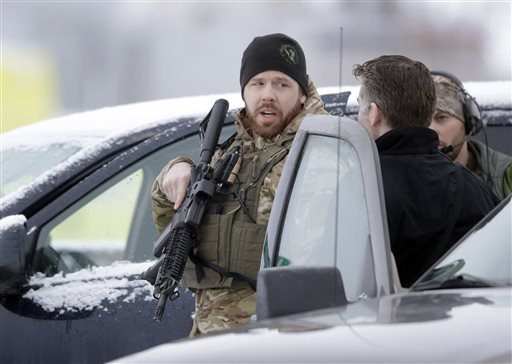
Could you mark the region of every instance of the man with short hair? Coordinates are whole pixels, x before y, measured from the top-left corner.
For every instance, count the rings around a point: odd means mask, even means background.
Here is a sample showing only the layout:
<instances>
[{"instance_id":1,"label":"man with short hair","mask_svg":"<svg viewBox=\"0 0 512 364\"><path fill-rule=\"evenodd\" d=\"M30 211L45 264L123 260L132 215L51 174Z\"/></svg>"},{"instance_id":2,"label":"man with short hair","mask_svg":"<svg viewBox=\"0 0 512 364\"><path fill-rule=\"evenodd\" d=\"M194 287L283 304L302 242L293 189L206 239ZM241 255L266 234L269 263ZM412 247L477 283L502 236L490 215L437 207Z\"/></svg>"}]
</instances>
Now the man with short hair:
<instances>
[{"instance_id":1,"label":"man with short hair","mask_svg":"<svg viewBox=\"0 0 512 364\"><path fill-rule=\"evenodd\" d=\"M364 125L375 140L379 152L384 190L391 248L395 258L402 285L409 287L459 239L497 204L497 199L478 177L462 166L455 164L436 149L439 143L436 132L428 128L435 108L436 99L434 83L426 66L421 63L400 55L385 55L353 67L353 73L362 83L358 97L359 109L358 120Z\"/></svg>"},{"instance_id":2,"label":"man with short hair","mask_svg":"<svg viewBox=\"0 0 512 364\"><path fill-rule=\"evenodd\" d=\"M255 312L256 298L250 283L255 282L258 274L264 237L272 205L287 154L296 132L303 118L309 114L327 114L316 88L306 73L306 61L302 48L295 40L283 34L272 34L254 38L244 52L241 63L240 82L245 107L234 115L237 134L230 144L215 154L212 165L221 160L237 149L241 150L241 161L235 181L229 188L228 193L217 196L209 203L209 214L203 217L199 232L199 244L193 253L202 260L208 262L208 266L188 261L180 284L195 292L195 314L191 336L200 335L246 323ZM178 209L184 200L191 177L191 159L180 157L168 163L154 182L152 191L153 207L153 219L160 232L171 222L174 210ZM205 273L201 279L196 269Z\"/></svg>"},{"instance_id":3,"label":"man with short hair","mask_svg":"<svg viewBox=\"0 0 512 364\"><path fill-rule=\"evenodd\" d=\"M440 140L439 149L448 155L452 160L465 166L484 180L497 196L501 200L512 193L512 157L492 149L485 144L475 140L470 140L469 137L475 134L483 127L479 107L475 100L464 88L462 84L455 76L445 72L431 71L435 85L437 99L436 108L430 127L437 132Z\"/></svg>"}]
</instances>

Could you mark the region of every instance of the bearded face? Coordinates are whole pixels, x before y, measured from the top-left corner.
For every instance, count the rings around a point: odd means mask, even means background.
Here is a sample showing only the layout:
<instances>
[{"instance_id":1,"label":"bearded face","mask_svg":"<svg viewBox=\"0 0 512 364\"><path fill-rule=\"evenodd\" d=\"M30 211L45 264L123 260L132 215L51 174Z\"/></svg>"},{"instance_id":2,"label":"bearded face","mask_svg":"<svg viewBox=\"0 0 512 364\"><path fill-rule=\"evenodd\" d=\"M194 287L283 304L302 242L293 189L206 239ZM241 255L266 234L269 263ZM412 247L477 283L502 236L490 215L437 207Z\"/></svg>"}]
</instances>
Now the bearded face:
<instances>
[{"instance_id":1,"label":"bearded face","mask_svg":"<svg viewBox=\"0 0 512 364\"><path fill-rule=\"evenodd\" d=\"M276 71L265 71L253 77L246 85L243 93L247 115L251 124L250 127L254 137L256 135L266 138L271 138L282 132L295 116L299 113L306 98L302 93L300 87L297 82L282 72Z\"/></svg>"},{"instance_id":2,"label":"bearded face","mask_svg":"<svg viewBox=\"0 0 512 364\"><path fill-rule=\"evenodd\" d=\"M251 129L255 134L265 138L271 138L281 133L288 124L297 116L303 106L298 99L296 103L288 112L282 110L280 106L274 103L264 102L253 111L247 108L247 115L251 123Z\"/></svg>"}]
</instances>

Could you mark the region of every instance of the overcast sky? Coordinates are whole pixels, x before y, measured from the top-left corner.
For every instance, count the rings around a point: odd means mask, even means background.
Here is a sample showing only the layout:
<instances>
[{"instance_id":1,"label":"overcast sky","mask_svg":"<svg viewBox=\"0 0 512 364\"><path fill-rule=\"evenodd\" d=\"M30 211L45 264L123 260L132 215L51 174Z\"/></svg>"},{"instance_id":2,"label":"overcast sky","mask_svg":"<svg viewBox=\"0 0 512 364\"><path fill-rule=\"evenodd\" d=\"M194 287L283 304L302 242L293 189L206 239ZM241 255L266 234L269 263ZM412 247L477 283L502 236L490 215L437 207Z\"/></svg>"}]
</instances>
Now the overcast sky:
<instances>
[{"instance_id":1,"label":"overcast sky","mask_svg":"<svg viewBox=\"0 0 512 364\"><path fill-rule=\"evenodd\" d=\"M207 2L151 1L136 2L120 1L17 1L2 0L2 67L18 67L26 70L44 63L54 85L47 93L55 93L60 113L84 110L123 103L173 97L238 91L240 62L243 50L255 36L281 31L297 39L306 53L309 73L319 87L357 84L351 73L352 66L383 54L403 54L423 62L430 68L455 72L463 81L478 80L509 80L511 76L511 1L501 1L239 1Z\"/></svg>"}]
</instances>

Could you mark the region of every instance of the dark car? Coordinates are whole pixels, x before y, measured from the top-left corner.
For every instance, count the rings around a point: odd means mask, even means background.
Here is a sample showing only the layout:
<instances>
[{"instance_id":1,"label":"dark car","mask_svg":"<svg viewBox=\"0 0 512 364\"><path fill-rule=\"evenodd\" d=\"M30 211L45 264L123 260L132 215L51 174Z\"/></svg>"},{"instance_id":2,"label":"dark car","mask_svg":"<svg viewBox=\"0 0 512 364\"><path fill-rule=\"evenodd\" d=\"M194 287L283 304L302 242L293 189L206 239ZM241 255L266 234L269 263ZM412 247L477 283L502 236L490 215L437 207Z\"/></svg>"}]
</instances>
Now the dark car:
<instances>
[{"instance_id":1,"label":"dark car","mask_svg":"<svg viewBox=\"0 0 512 364\"><path fill-rule=\"evenodd\" d=\"M168 305L161 323L153 322L156 301L152 296L152 286L138 276L153 264L153 244L158 236L151 219L151 184L168 160L180 155L199 157L199 124L218 97L226 98L234 111L243 104L239 93L157 101L102 109L45 121L2 134L1 164L0 247L0 363L100 363L162 343L187 336L192 325L193 300L190 292L182 290L180 299ZM322 96L332 113L340 114L344 110L348 93L337 93ZM228 138L234 131L232 116L228 113L220 140Z\"/></svg>"},{"instance_id":2,"label":"dark car","mask_svg":"<svg viewBox=\"0 0 512 364\"><path fill-rule=\"evenodd\" d=\"M2 171L0 282L1 303L0 310L0 363L98 363L160 343L186 336L190 330L193 305L191 294L184 291L181 299L168 308L164 322L157 324L152 319L155 304L150 283L137 278L151 263L153 242L158 235L151 222L150 189L153 180L167 161L181 154L193 155L200 142L197 136L198 124L216 99L210 97L145 103L103 109L41 122L2 135ZM225 135L230 133L232 120L228 120ZM195 114L188 115L186 110L193 110Z\"/></svg>"},{"instance_id":3,"label":"dark car","mask_svg":"<svg viewBox=\"0 0 512 364\"><path fill-rule=\"evenodd\" d=\"M236 329L161 345L127 357L116 359L113 363L172 362L272 363L279 362L384 362L389 363L490 362L509 363L512 359L512 204L510 195L470 231L409 289L401 287L389 242L378 154L374 142L364 127L352 119L332 116L309 116L302 123L286 161L270 217L257 290L257 321ZM499 116L504 130L512 130L510 82L505 89L493 88L496 102L485 104L475 91L471 91L481 103L485 122L490 115Z\"/></svg>"}]
</instances>

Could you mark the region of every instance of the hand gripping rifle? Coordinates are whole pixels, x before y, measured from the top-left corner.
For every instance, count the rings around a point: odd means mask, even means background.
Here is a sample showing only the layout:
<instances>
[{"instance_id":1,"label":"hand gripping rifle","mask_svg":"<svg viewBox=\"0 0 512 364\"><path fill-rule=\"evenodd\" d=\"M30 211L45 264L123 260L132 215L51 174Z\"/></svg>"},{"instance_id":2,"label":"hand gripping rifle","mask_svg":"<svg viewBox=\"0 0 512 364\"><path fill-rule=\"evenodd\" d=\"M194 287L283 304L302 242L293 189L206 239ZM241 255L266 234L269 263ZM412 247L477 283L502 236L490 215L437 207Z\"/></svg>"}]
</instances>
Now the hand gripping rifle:
<instances>
[{"instance_id":1,"label":"hand gripping rifle","mask_svg":"<svg viewBox=\"0 0 512 364\"><path fill-rule=\"evenodd\" d=\"M201 136L204 132L201 146L200 161L192 170L192 176L185 200L174 216L171 222L154 244L154 255L159 258L152 266L142 273L141 278L150 282L154 287L153 296L158 299L158 303L153 320L157 321L161 320L168 298L172 302L179 297L178 284L182 277L187 259L191 251L198 243L197 236L199 227L208 202L221 187L225 184L239 157L239 151L234 151L223 166L222 171L214 171L210 165L211 160L217 146L220 134L229 105L225 99L219 99L214 104L209 113L200 125Z\"/></svg>"}]
</instances>

